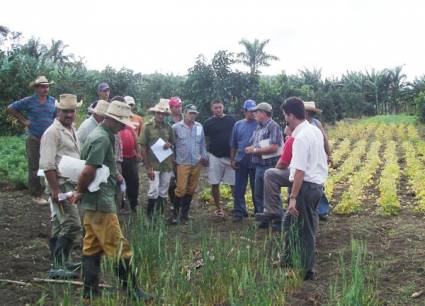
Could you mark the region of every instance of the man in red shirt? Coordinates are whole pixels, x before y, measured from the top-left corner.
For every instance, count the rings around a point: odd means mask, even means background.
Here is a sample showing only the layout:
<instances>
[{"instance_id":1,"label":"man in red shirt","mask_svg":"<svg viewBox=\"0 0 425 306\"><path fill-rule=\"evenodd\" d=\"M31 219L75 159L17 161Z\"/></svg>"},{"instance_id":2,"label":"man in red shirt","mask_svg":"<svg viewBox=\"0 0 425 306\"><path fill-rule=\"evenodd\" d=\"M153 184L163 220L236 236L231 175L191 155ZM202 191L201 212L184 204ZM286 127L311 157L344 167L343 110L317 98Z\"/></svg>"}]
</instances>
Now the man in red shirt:
<instances>
[{"instance_id":1,"label":"man in red shirt","mask_svg":"<svg viewBox=\"0 0 425 306\"><path fill-rule=\"evenodd\" d=\"M132 127L127 126L119 132L119 136L121 140L122 144L122 154L123 158L122 165L122 175L126 183L126 194L130 204L132 211L136 211L138 204L139 182L138 164L138 160L140 160L140 154L137 143L137 139L136 132ZM123 199L122 208L125 209L124 201Z\"/></svg>"},{"instance_id":2,"label":"man in red shirt","mask_svg":"<svg viewBox=\"0 0 425 306\"><path fill-rule=\"evenodd\" d=\"M291 184L289 180L289 169L288 167L292 158L292 147L294 139L291 135L292 131L287 125L284 131L285 139L284 145L281 156L276 165L275 168L271 168L266 171L264 177L264 213L257 213L255 216L257 221L270 222L275 221L278 228L280 227L283 216L283 210L280 204L281 203L280 199L281 195L280 191L281 187L289 187Z\"/></svg>"}]
</instances>

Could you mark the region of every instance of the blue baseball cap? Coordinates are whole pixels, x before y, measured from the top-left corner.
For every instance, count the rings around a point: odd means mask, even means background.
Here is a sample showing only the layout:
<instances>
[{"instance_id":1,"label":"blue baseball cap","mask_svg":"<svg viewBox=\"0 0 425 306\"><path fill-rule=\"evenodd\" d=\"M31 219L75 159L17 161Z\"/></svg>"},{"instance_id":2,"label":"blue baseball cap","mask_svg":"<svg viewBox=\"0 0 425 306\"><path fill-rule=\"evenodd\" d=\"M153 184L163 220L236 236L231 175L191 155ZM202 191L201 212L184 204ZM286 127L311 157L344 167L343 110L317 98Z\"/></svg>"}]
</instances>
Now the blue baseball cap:
<instances>
[{"instance_id":1,"label":"blue baseball cap","mask_svg":"<svg viewBox=\"0 0 425 306\"><path fill-rule=\"evenodd\" d=\"M105 82L103 82L99 84L98 87L98 92L102 92L110 89L109 85Z\"/></svg>"},{"instance_id":2,"label":"blue baseball cap","mask_svg":"<svg viewBox=\"0 0 425 306\"><path fill-rule=\"evenodd\" d=\"M256 102L253 100L246 100L243 105L243 108L248 111L252 111L256 110Z\"/></svg>"}]
</instances>

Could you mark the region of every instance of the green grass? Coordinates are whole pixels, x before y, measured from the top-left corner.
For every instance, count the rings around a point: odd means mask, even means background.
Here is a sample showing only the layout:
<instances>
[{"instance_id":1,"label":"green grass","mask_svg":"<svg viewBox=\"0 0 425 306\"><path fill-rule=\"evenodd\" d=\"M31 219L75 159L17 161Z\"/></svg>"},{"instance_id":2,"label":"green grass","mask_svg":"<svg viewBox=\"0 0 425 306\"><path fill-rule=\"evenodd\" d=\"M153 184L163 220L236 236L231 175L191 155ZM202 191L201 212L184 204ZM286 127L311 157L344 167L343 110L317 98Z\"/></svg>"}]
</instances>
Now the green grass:
<instances>
[{"instance_id":1,"label":"green grass","mask_svg":"<svg viewBox=\"0 0 425 306\"><path fill-rule=\"evenodd\" d=\"M416 116L406 115L381 115L379 116L367 117L362 119L357 122L362 123L376 123L395 124L415 124L416 122Z\"/></svg>"},{"instance_id":2,"label":"green grass","mask_svg":"<svg viewBox=\"0 0 425 306\"><path fill-rule=\"evenodd\" d=\"M375 277L374 267L367 263L368 252L364 244L356 240L352 240L351 245L351 259L349 267L346 268L343 255L340 256L339 270L340 274L335 281L330 287L328 305L337 306L375 306L383 304L379 300L376 292L374 275Z\"/></svg>"}]
</instances>

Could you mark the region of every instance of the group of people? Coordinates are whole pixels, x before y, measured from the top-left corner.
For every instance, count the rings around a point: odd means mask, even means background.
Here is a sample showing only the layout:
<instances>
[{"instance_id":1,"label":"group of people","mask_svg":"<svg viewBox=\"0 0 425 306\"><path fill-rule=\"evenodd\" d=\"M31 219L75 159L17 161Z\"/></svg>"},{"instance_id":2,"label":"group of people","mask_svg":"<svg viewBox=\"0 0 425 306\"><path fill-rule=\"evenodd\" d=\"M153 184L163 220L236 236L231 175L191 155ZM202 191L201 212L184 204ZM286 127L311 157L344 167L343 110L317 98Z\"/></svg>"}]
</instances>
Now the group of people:
<instances>
[{"instance_id":1,"label":"group of people","mask_svg":"<svg viewBox=\"0 0 425 306\"><path fill-rule=\"evenodd\" d=\"M220 198L220 183L230 185L234 199L233 222L241 222L249 216L244 198L249 180L251 189L256 219L260 228L285 229L285 248L284 265L293 266L292 252L295 247L300 248L301 262L306 280L314 278L315 238L319 214L325 220L329 212L329 205L323 193L323 186L327 176L327 166L331 159L329 144L323 127L313 114L320 112L313 102L304 102L297 97L288 98L280 108L287 124L283 134L280 125L272 119L273 108L269 103L246 100L243 105L244 118L238 121L224 113L224 103L220 100L213 100L210 106L212 115L203 125L195 120L199 112L194 104L184 106L180 98L161 99L155 106L149 109L153 119L146 123L135 112L135 99L129 96L117 96L110 98L110 88L106 82L98 85L98 99L89 106L87 119L75 129L76 110L82 105L73 94L61 94L58 101L48 95L50 82L42 75L29 85L35 89L34 95L14 102L8 106L8 112L27 128L28 185L35 202L41 204L47 202L41 197L43 188L37 175L40 168L44 173L52 216L52 233L49 243L53 260L49 276L60 278L74 277L80 265L69 261L73 243L78 239L82 229L79 207L83 209L83 260L84 298L89 299L99 294L100 258L104 254L116 259L116 270L127 293L137 299L146 300L152 297L138 288L134 273L131 249L120 228L117 212L126 210L125 196L134 212L139 205L139 165L144 165L148 179L146 214L152 220L161 215L165 207L172 208L171 225L188 223L191 204L198 185L202 166L206 166L217 218L225 217L225 211ZM76 183L60 173L59 164L64 155L82 160L86 163ZM107 166L110 173L106 182L101 183L96 191L90 190L90 184L95 180L97 169ZM281 187L289 187L288 205L282 205Z\"/></svg>"}]
</instances>

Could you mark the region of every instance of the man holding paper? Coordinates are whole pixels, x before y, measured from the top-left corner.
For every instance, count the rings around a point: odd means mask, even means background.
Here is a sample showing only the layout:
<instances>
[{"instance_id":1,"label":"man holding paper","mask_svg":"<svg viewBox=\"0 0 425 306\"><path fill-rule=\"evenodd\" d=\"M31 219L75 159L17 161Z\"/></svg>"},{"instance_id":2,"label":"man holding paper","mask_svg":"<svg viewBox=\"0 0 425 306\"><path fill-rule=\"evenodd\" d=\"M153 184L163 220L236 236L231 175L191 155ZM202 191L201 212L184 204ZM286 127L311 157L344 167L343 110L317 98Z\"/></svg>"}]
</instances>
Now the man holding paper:
<instances>
[{"instance_id":1,"label":"man holding paper","mask_svg":"<svg viewBox=\"0 0 425 306\"><path fill-rule=\"evenodd\" d=\"M255 213L263 213L263 209L264 195L263 191L264 185L264 174L267 169L274 167L279 158L282 144L282 134L280 126L271 118L272 114L272 107L269 103L264 102L257 104L256 111L256 118L258 125L250 140L251 145L245 148L245 154L252 154L252 161L256 168L255 175L255 187L254 194L256 206L255 209ZM268 222L260 223L260 228L268 227Z\"/></svg>"},{"instance_id":2,"label":"man holding paper","mask_svg":"<svg viewBox=\"0 0 425 306\"><path fill-rule=\"evenodd\" d=\"M155 211L162 213L167 200L169 186L171 178L173 174L173 153L171 149L174 144L174 135L171 126L165 123L165 116L169 113L168 100L161 99L159 103L148 110L154 114L154 119L146 124L139 139L139 143L141 146L141 152L146 168L149 181L147 216L152 217Z\"/></svg>"},{"instance_id":3,"label":"man holding paper","mask_svg":"<svg viewBox=\"0 0 425 306\"><path fill-rule=\"evenodd\" d=\"M68 263L74 240L80 238L81 232L81 224L78 207L70 203L67 198L67 193L74 190L76 186L68 177L64 177L59 170L59 164L63 156L68 156L79 159L80 157L80 145L73 125L76 115L76 108L81 106L82 103L77 103L77 96L69 94L62 94L59 101L56 105L58 114L52 125L45 131L41 139L40 150L40 169L44 170L46 180L48 189L50 195L49 200L51 208L52 220L52 232L49 244L52 256L52 268L47 275L52 278L72 278L77 277L80 275L75 270L81 266Z\"/></svg>"}]
</instances>

